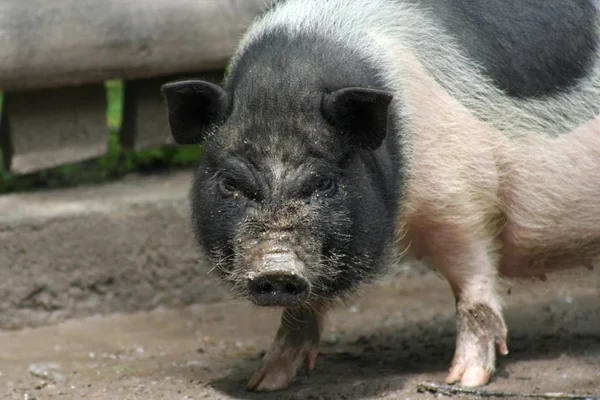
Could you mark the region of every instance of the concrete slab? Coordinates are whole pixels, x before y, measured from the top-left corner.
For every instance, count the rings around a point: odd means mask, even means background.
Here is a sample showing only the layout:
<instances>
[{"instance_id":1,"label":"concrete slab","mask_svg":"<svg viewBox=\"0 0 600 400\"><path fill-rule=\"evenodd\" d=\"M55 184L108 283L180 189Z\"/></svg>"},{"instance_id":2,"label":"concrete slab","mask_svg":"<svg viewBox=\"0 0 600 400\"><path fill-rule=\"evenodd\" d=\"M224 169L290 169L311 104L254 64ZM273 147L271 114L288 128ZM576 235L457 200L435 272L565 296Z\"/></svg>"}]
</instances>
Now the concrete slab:
<instances>
[{"instance_id":1,"label":"concrete slab","mask_svg":"<svg viewBox=\"0 0 600 400\"><path fill-rule=\"evenodd\" d=\"M158 176L131 176L119 182L98 186L88 186L62 190L33 192L0 196L0 328L16 328L53 323L70 318L121 311L139 311L162 305L174 306L221 299L225 289L215 284L214 278L208 275L189 228L187 195L191 174L190 170Z\"/></svg>"}]
</instances>

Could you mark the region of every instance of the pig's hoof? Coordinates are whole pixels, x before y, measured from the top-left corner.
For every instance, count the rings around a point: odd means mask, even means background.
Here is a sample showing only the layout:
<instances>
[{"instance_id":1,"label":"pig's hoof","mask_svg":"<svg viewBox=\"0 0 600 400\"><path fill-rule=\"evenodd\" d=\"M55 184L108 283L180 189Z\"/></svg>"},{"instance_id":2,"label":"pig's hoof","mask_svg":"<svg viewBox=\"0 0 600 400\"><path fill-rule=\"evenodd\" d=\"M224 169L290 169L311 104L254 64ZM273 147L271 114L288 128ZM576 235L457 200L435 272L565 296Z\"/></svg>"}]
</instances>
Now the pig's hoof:
<instances>
[{"instance_id":1,"label":"pig's hoof","mask_svg":"<svg viewBox=\"0 0 600 400\"><path fill-rule=\"evenodd\" d=\"M307 343L299 349L293 348L282 348L273 353L268 353L265 357L262 364L254 373L247 386L247 390L260 391L275 391L287 388L296 375L298 367L305 361L310 372L314 369L315 362L318 351L318 347L310 343Z\"/></svg>"},{"instance_id":2,"label":"pig's hoof","mask_svg":"<svg viewBox=\"0 0 600 400\"><path fill-rule=\"evenodd\" d=\"M266 366L262 366L254 373L247 386L248 390L259 391L274 391L286 388L292 381L296 373L289 368L270 368Z\"/></svg>"},{"instance_id":3,"label":"pig's hoof","mask_svg":"<svg viewBox=\"0 0 600 400\"><path fill-rule=\"evenodd\" d=\"M489 380L495 369L495 358L496 350L503 355L509 354L506 342L507 331L502 316L486 305L479 304L472 307L458 307L459 328L456 351L449 374L445 381L450 384L458 382L464 387L473 387L485 385Z\"/></svg>"},{"instance_id":4,"label":"pig's hoof","mask_svg":"<svg viewBox=\"0 0 600 400\"><path fill-rule=\"evenodd\" d=\"M484 385L488 382L492 372L487 371L482 367L477 365L473 365L465 367L461 365L456 365L451 368L451 370L445 382L451 384L460 381L460 385L464 387L475 387Z\"/></svg>"}]
</instances>

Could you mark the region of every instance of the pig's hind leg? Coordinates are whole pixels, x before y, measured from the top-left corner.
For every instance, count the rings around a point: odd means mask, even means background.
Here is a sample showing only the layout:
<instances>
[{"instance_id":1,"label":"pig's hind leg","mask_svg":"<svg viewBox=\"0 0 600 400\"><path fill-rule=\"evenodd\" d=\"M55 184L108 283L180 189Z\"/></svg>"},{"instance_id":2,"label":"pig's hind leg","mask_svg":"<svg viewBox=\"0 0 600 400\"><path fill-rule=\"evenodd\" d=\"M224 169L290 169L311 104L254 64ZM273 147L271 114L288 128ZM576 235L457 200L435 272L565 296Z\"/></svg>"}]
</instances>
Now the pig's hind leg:
<instances>
[{"instance_id":1,"label":"pig's hind leg","mask_svg":"<svg viewBox=\"0 0 600 400\"><path fill-rule=\"evenodd\" d=\"M508 354L506 342L507 330L503 319L500 302L496 292L497 272L493 257L493 240L474 239L472 235L452 229L439 229L427 237L436 266L449 282L456 300L457 320L457 334L455 354L446 383L459 383L463 386L470 387L483 385L487 383L495 368L495 355L496 347L501 354Z\"/></svg>"},{"instance_id":2,"label":"pig's hind leg","mask_svg":"<svg viewBox=\"0 0 600 400\"><path fill-rule=\"evenodd\" d=\"M306 363L309 371L313 371L317 355L326 307L320 305L312 307L287 308L283 313L280 326L273 342L264 357L261 366L257 369L247 385L248 390L263 391L273 391L286 388L292 381L296 375L298 367Z\"/></svg>"}]
</instances>

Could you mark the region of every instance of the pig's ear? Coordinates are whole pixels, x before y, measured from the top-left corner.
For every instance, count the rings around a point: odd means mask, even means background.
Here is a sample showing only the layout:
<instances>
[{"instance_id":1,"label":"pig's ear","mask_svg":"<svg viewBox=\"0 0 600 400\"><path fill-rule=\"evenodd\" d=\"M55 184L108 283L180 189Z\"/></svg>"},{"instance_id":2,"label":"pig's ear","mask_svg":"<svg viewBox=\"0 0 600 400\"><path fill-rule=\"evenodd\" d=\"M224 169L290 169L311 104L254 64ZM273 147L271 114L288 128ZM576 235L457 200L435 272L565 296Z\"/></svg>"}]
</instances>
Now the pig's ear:
<instances>
[{"instance_id":1,"label":"pig's ear","mask_svg":"<svg viewBox=\"0 0 600 400\"><path fill-rule=\"evenodd\" d=\"M202 142L212 127L223 121L227 116L230 106L230 95L219 86L208 82L197 80L187 80L164 84L161 89L167 103L169 121L171 132L175 141L180 144L190 144Z\"/></svg>"},{"instance_id":2,"label":"pig's ear","mask_svg":"<svg viewBox=\"0 0 600 400\"><path fill-rule=\"evenodd\" d=\"M345 134L350 135L351 143L359 147L373 150L379 147L386 135L388 127L388 107L393 97L391 93L379 90L354 87L337 90L324 96L322 106L322 113L328 123Z\"/></svg>"}]
</instances>

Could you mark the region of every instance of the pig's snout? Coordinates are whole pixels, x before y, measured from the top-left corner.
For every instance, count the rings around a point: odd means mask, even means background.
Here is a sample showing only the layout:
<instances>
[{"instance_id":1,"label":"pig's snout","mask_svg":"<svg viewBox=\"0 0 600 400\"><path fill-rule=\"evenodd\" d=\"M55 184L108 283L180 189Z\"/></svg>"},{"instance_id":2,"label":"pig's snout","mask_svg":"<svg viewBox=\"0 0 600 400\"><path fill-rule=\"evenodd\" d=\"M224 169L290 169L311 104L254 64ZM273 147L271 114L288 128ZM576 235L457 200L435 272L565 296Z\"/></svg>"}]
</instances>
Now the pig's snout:
<instances>
[{"instance_id":1,"label":"pig's snout","mask_svg":"<svg viewBox=\"0 0 600 400\"><path fill-rule=\"evenodd\" d=\"M308 298L309 290L308 280L290 274L270 273L259 277L249 282L249 291L252 301L259 306L296 306L300 305Z\"/></svg>"},{"instance_id":2,"label":"pig's snout","mask_svg":"<svg viewBox=\"0 0 600 400\"><path fill-rule=\"evenodd\" d=\"M285 254L273 254L266 257L263 266L262 271L254 275L248 282L248 291L251 301L260 306L283 306L287 307L300 305L306 301L309 295L310 289L309 281L300 273L297 259L291 255Z\"/></svg>"}]
</instances>

